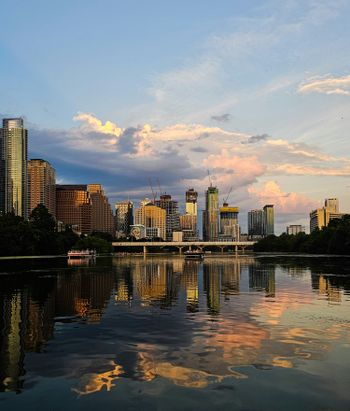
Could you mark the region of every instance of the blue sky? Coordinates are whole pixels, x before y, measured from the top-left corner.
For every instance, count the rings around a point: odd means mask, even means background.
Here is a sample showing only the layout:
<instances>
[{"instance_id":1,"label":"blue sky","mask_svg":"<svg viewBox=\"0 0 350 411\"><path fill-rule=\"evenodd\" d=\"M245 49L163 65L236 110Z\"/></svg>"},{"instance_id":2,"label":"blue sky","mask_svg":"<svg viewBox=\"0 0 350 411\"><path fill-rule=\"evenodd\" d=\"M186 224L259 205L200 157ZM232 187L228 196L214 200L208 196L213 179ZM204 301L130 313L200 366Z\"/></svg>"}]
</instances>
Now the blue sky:
<instances>
[{"instance_id":1,"label":"blue sky","mask_svg":"<svg viewBox=\"0 0 350 411\"><path fill-rule=\"evenodd\" d=\"M241 220L244 227L246 210L275 202L279 232L289 223L307 223L308 210L321 204L326 197L339 197L343 211L350 211L349 181L350 77L349 31L350 5L349 1L207 1L199 0L171 2L163 1L6 1L2 3L2 23L0 27L0 113L4 116L25 116L30 133L30 155L47 159L55 166L60 181L79 183L99 181L104 185L112 202L129 196L137 200L149 194L148 177L159 178L163 186L182 202L185 189L191 185L202 193L207 185L206 170L210 168L214 180L223 194L234 186L230 201L241 207Z\"/></svg>"}]
</instances>

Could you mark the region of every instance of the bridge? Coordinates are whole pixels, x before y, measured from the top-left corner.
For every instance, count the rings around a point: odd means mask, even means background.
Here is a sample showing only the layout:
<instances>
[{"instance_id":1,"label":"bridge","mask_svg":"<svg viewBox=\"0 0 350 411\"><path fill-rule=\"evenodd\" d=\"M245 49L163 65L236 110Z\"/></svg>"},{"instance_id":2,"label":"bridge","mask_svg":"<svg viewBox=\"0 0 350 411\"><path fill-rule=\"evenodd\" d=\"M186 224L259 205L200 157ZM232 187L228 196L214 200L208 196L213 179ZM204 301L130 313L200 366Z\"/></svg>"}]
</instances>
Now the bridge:
<instances>
[{"instance_id":1,"label":"bridge","mask_svg":"<svg viewBox=\"0 0 350 411\"><path fill-rule=\"evenodd\" d=\"M115 251L119 248L128 247L130 248L141 247L143 248L143 253L146 255L150 248L155 247L163 248L166 247L174 247L178 248L180 254L182 254L183 250L186 249L190 250L194 249L198 249L204 251L206 247L219 247L223 253L225 248L233 248L237 254L239 249L244 251L246 247L251 247L256 243L253 241L200 241L176 242L156 242L150 241L138 242L134 242L113 242L112 245Z\"/></svg>"}]
</instances>

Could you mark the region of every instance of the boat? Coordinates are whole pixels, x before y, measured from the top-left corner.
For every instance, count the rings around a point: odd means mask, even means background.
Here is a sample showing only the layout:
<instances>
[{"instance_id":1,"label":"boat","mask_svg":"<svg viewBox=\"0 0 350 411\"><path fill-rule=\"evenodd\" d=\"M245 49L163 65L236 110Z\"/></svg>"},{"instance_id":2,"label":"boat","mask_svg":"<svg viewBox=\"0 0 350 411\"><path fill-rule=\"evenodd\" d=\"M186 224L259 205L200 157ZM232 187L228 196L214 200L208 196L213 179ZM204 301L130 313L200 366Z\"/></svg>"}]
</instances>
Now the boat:
<instances>
[{"instance_id":1,"label":"boat","mask_svg":"<svg viewBox=\"0 0 350 411\"><path fill-rule=\"evenodd\" d=\"M80 258L78 259L87 258L92 258L96 257L96 250L92 249L87 249L85 250L72 250L68 251L67 255L69 259L74 258Z\"/></svg>"},{"instance_id":2,"label":"boat","mask_svg":"<svg viewBox=\"0 0 350 411\"><path fill-rule=\"evenodd\" d=\"M200 259L200 260L204 258L204 252L200 250L189 250L184 252L185 259L196 259L196 260Z\"/></svg>"}]
</instances>

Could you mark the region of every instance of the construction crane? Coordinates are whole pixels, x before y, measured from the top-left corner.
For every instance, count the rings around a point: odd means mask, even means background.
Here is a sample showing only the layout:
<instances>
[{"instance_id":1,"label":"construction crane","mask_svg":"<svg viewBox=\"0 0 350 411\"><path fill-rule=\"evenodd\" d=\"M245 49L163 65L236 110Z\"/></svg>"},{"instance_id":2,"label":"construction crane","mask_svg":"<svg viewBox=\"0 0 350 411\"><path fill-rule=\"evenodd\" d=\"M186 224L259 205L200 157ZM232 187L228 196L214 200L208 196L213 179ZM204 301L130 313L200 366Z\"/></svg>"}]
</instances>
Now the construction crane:
<instances>
[{"instance_id":1,"label":"construction crane","mask_svg":"<svg viewBox=\"0 0 350 411\"><path fill-rule=\"evenodd\" d=\"M212 187L212 181L210 176L210 172L211 171L207 170L208 178L209 179L210 187Z\"/></svg>"},{"instance_id":2,"label":"construction crane","mask_svg":"<svg viewBox=\"0 0 350 411\"><path fill-rule=\"evenodd\" d=\"M162 192L159 179L157 177L157 182L159 190L159 195L162 195Z\"/></svg>"},{"instance_id":3,"label":"construction crane","mask_svg":"<svg viewBox=\"0 0 350 411\"><path fill-rule=\"evenodd\" d=\"M153 189L152 182L151 178L148 178L149 183L152 193L153 198L153 202L154 204L156 199L157 193L155 193Z\"/></svg>"},{"instance_id":4,"label":"construction crane","mask_svg":"<svg viewBox=\"0 0 350 411\"><path fill-rule=\"evenodd\" d=\"M228 199L232 191L233 187L232 185L226 197L223 202L224 207L226 203L228 206Z\"/></svg>"}]
</instances>

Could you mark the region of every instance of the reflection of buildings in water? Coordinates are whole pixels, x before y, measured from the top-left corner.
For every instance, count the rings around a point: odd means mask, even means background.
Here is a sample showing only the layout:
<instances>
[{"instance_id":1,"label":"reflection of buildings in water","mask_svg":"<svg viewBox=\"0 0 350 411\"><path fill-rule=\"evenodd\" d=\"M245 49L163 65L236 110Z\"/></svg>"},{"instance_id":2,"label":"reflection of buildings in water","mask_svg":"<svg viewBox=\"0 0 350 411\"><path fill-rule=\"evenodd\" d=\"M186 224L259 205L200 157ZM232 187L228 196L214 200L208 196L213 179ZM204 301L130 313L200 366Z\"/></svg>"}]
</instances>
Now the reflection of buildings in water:
<instances>
[{"instance_id":1,"label":"reflection of buildings in water","mask_svg":"<svg viewBox=\"0 0 350 411\"><path fill-rule=\"evenodd\" d=\"M18 291L10 295L3 296L2 307L2 312L0 317L1 341L0 391L20 391L24 382L19 379L24 375L24 370L23 366L24 360L24 338L25 328L24 328L26 313L26 296L22 291Z\"/></svg>"},{"instance_id":2,"label":"reflection of buildings in water","mask_svg":"<svg viewBox=\"0 0 350 411\"><path fill-rule=\"evenodd\" d=\"M249 289L256 291L265 291L267 297L275 297L275 265L249 265Z\"/></svg>"},{"instance_id":3,"label":"reflection of buildings in water","mask_svg":"<svg viewBox=\"0 0 350 411\"><path fill-rule=\"evenodd\" d=\"M324 295L330 303L340 303L342 300L342 292L338 285L333 285L331 281L332 277L311 273L312 288L318 290L320 295Z\"/></svg>"},{"instance_id":4,"label":"reflection of buildings in water","mask_svg":"<svg viewBox=\"0 0 350 411\"><path fill-rule=\"evenodd\" d=\"M83 270L77 270L74 275L68 274L59 276L56 294L56 303L55 310L56 316L79 316L89 322L99 322L114 287L114 278L112 273L97 272L91 273L87 273Z\"/></svg>"},{"instance_id":5,"label":"reflection of buildings in water","mask_svg":"<svg viewBox=\"0 0 350 411\"><path fill-rule=\"evenodd\" d=\"M145 260L137 260L133 270L133 283L137 294L143 303L150 304L159 303L160 307L169 307L177 297L178 291L178 286L176 278L176 275L174 275L172 262L162 259L149 259Z\"/></svg>"},{"instance_id":6,"label":"reflection of buildings in water","mask_svg":"<svg viewBox=\"0 0 350 411\"><path fill-rule=\"evenodd\" d=\"M183 271L181 277L181 285L186 291L186 303L187 303L186 307L188 312L197 312L199 304L198 287L198 271L200 262L196 261L185 261L183 267Z\"/></svg>"},{"instance_id":7,"label":"reflection of buildings in water","mask_svg":"<svg viewBox=\"0 0 350 411\"><path fill-rule=\"evenodd\" d=\"M223 267L221 280L222 286L222 291L225 297L226 301L229 297L231 295L239 294L240 288L240 282L241 268L240 259L236 258L231 260L230 260L228 264L224 264Z\"/></svg>"},{"instance_id":8,"label":"reflection of buildings in water","mask_svg":"<svg viewBox=\"0 0 350 411\"><path fill-rule=\"evenodd\" d=\"M220 311L220 299L221 283L222 265L218 265L208 260L203 263L203 276L204 290L207 296L207 306L209 314L218 314Z\"/></svg>"}]
</instances>

